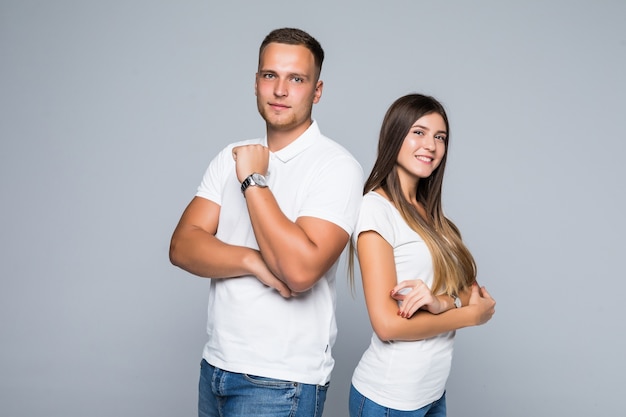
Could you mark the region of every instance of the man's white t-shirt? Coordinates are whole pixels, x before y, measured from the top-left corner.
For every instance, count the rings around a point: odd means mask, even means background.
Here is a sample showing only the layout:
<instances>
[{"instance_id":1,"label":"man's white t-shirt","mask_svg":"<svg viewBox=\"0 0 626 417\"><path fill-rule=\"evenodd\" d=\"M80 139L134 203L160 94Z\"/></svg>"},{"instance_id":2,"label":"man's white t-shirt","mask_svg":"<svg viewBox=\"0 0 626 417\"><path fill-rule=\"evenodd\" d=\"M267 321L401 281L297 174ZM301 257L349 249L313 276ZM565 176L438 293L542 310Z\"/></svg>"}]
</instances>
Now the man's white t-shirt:
<instances>
[{"instance_id":1,"label":"man's white t-shirt","mask_svg":"<svg viewBox=\"0 0 626 417\"><path fill-rule=\"evenodd\" d=\"M207 331L209 339L204 349L203 358L212 365L228 371L312 384L324 385L329 381L334 362L331 352L337 333L335 317L335 282L336 262L324 276L309 290L289 299L282 298L277 291L266 286L253 276L224 279L212 279L210 284ZM303 216L315 217L334 223L351 235L356 221L361 200L363 174L360 165L348 151L320 133L317 123L313 122L309 129L294 142L270 156L267 182L282 211L292 221ZM235 163L232 157L232 148L239 145L260 144L267 146L267 138L262 138L230 144L211 161L197 192L197 196L211 200L221 206L216 237L225 243L258 249L244 197L235 173Z\"/></svg>"}]
</instances>

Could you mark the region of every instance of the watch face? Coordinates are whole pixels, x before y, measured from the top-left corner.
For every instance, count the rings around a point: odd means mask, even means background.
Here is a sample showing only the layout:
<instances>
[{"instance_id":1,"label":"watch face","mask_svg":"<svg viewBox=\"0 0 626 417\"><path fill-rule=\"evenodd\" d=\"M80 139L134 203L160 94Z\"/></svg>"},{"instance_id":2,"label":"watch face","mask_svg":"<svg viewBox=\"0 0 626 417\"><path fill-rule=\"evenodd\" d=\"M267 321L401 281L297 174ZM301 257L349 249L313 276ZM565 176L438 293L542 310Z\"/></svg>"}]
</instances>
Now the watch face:
<instances>
[{"instance_id":1,"label":"watch face","mask_svg":"<svg viewBox=\"0 0 626 417\"><path fill-rule=\"evenodd\" d=\"M263 187L265 187L267 186L267 182L265 177L262 175L257 173L253 173L255 174L252 174L252 179L256 185Z\"/></svg>"}]
</instances>

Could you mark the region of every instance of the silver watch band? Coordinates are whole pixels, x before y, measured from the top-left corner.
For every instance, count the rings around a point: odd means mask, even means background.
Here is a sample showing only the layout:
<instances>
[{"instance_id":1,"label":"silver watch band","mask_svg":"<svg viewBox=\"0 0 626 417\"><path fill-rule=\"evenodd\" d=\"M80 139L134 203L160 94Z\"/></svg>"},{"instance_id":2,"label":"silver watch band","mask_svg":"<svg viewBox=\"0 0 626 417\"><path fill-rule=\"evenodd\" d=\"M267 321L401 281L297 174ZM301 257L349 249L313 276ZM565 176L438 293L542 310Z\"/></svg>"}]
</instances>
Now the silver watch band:
<instances>
[{"instance_id":1,"label":"silver watch band","mask_svg":"<svg viewBox=\"0 0 626 417\"><path fill-rule=\"evenodd\" d=\"M456 308L458 308L462 307L462 303L459 297L455 295L451 294L450 295L453 300L453 303Z\"/></svg>"},{"instance_id":2,"label":"silver watch band","mask_svg":"<svg viewBox=\"0 0 626 417\"><path fill-rule=\"evenodd\" d=\"M253 173L244 179L241 185L241 192L243 193L251 186L267 187L267 182L266 177L258 173Z\"/></svg>"}]
</instances>

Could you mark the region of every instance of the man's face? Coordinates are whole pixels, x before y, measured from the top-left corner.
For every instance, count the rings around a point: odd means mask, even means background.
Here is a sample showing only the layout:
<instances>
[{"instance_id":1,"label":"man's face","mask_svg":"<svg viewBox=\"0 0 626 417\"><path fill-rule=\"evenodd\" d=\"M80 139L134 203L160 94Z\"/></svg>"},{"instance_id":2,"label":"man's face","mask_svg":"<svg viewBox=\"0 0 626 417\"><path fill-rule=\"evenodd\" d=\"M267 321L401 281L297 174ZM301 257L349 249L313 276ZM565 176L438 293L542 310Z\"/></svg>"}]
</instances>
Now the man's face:
<instances>
[{"instance_id":1,"label":"man's face","mask_svg":"<svg viewBox=\"0 0 626 417\"><path fill-rule=\"evenodd\" d=\"M322 91L323 83L317 80L317 74L313 55L305 46L276 43L270 43L265 47L260 58L258 71L256 75L255 89L258 111L266 122L269 134L275 132L294 133L297 137L310 126L311 120L312 106L319 101Z\"/></svg>"}]
</instances>

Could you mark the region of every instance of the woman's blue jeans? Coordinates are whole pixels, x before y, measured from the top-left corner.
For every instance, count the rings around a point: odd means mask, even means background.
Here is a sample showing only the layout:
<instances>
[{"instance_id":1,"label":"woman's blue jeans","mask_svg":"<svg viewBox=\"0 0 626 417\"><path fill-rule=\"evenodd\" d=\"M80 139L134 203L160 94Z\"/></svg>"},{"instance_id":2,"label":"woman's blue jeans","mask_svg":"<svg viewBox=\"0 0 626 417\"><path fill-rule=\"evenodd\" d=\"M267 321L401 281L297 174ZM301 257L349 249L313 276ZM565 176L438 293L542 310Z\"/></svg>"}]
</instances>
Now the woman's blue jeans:
<instances>
[{"instance_id":1,"label":"woman's blue jeans","mask_svg":"<svg viewBox=\"0 0 626 417\"><path fill-rule=\"evenodd\" d=\"M322 386L305 384L225 371L211 365L203 359L201 365L199 392L198 413L199 417L321 417L327 392L328 385Z\"/></svg>"},{"instance_id":2,"label":"woman's blue jeans","mask_svg":"<svg viewBox=\"0 0 626 417\"><path fill-rule=\"evenodd\" d=\"M444 393L440 399L419 409L411 411L402 411L384 407L370 400L364 396L351 385L349 401L349 409L350 417L446 417L446 401Z\"/></svg>"}]
</instances>

